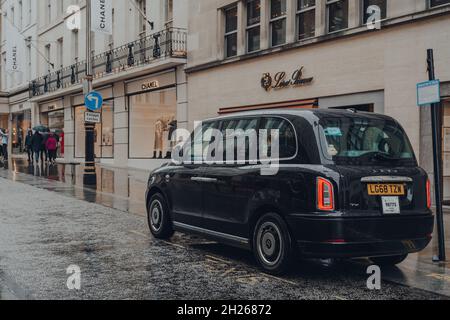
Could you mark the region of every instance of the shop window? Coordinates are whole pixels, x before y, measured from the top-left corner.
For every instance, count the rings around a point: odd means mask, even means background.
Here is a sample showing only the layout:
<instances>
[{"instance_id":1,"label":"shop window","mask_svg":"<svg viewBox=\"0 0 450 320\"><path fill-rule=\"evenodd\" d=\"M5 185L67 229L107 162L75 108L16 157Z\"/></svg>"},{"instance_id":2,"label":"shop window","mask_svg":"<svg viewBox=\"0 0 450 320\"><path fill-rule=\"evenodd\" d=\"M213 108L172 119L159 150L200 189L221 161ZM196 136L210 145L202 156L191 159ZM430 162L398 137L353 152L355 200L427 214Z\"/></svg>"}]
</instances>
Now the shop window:
<instances>
[{"instance_id":1,"label":"shop window","mask_svg":"<svg viewBox=\"0 0 450 320\"><path fill-rule=\"evenodd\" d=\"M113 106L112 102L105 102L102 108L101 123L96 124L94 132L94 152L96 158L110 158L114 157L113 150L114 139L113 126ZM83 106L75 107L75 158L85 158L85 130L84 113L88 110Z\"/></svg>"},{"instance_id":2,"label":"shop window","mask_svg":"<svg viewBox=\"0 0 450 320\"><path fill-rule=\"evenodd\" d=\"M238 25L237 12L237 6L233 7L225 10L225 57L232 57L237 55L237 29Z\"/></svg>"},{"instance_id":3,"label":"shop window","mask_svg":"<svg viewBox=\"0 0 450 320\"><path fill-rule=\"evenodd\" d=\"M250 52L256 51L260 49L260 33L261 11L261 5L260 0L251 0L247 2L247 51Z\"/></svg>"},{"instance_id":4,"label":"shop window","mask_svg":"<svg viewBox=\"0 0 450 320\"><path fill-rule=\"evenodd\" d=\"M271 46L277 46L286 43L286 22L287 18L286 17L287 11L286 4L286 0L271 0L270 5L270 20Z\"/></svg>"},{"instance_id":5,"label":"shop window","mask_svg":"<svg viewBox=\"0 0 450 320\"><path fill-rule=\"evenodd\" d=\"M316 6L315 0L297 0L297 17L298 39L300 40L310 38L315 36L315 4Z\"/></svg>"},{"instance_id":6,"label":"shop window","mask_svg":"<svg viewBox=\"0 0 450 320\"><path fill-rule=\"evenodd\" d=\"M447 4L450 4L450 0L430 0L430 7L434 7Z\"/></svg>"},{"instance_id":7,"label":"shop window","mask_svg":"<svg viewBox=\"0 0 450 320\"><path fill-rule=\"evenodd\" d=\"M136 159L154 159L171 158L171 154L175 141L175 137L174 133L177 128L176 113L176 88L149 92L140 94L129 97L129 157Z\"/></svg>"},{"instance_id":8,"label":"shop window","mask_svg":"<svg viewBox=\"0 0 450 320\"><path fill-rule=\"evenodd\" d=\"M363 24L367 24L368 19L373 15L373 13L369 8L369 7L374 6L378 7L380 11L381 16L381 20L386 19L387 13L387 5L386 0L364 0L363 3L363 13L364 19Z\"/></svg>"},{"instance_id":9,"label":"shop window","mask_svg":"<svg viewBox=\"0 0 450 320\"><path fill-rule=\"evenodd\" d=\"M0 129L4 130L3 131L7 129L8 127L8 123L9 115L7 114L0 114Z\"/></svg>"},{"instance_id":10,"label":"shop window","mask_svg":"<svg viewBox=\"0 0 450 320\"><path fill-rule=\"evenodd\" d=\"M26 110L26 111L18 113L13 114L12 121L11 141L12 145L12 150L13 154L19 154L24 152L24 147L25 137L28 131L31 127L31 110Z\"/></svg>"},{"instance_id":11,"label":"shop window","mask_svg":"<svg viewBox=\"0 0 450 320\"><path fill-rule=\"evenodd\" d=\"M348 27L348 0L327 0L328 25L328 31L333 32L349 28Z\"/></svg>"}]
</instances>

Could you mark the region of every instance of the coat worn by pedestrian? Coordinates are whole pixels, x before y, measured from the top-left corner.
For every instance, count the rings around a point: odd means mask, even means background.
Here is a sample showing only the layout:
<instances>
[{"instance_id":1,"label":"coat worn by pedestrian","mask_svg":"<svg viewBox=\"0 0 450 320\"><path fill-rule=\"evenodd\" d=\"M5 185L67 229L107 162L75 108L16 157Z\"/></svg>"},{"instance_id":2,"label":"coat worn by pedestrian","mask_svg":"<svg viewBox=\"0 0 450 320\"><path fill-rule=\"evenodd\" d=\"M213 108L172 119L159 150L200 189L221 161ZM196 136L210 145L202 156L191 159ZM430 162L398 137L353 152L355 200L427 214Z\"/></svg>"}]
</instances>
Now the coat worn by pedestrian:
<instances>
[{"instance_id":1,"label":"coat worn by pedestrian","mask_svg":"<svg viewBox=\"0 0 450 320\"><path fill-rule=\"evenodd\" d=\"M43 139L42 135L37 132L33 135L33 136L31 140L32 149L34 152L38 152L41 151L41 148L43 144Z\"/></svg>"},{"instance_id":2,"label":"coat worn by pedestrian","mask_svg":"<svg viewBox=\"0 0 450 320\"><path fill-rule=\"evenodd\" d=\"M45 146L48 151L53 151L57 150L57 141L55 137L53 136L49 136L45 142Z\"/></svg>"}]
</instances>

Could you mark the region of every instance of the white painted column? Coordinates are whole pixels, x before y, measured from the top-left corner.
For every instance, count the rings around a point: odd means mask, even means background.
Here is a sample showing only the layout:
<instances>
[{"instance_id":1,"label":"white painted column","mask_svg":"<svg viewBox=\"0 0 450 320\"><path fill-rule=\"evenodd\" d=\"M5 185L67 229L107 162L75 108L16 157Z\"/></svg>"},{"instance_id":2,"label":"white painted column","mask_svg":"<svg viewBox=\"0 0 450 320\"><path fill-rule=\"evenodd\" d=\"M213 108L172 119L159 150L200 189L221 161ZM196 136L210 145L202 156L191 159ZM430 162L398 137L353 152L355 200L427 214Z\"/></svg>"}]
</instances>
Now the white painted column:
<instances>
[{"instance_id":1,"label":"white painted column","mask_svg":"<svg viewBox=\"0 0 450 320\"><path fill-rule=\"evenodd\" d=\"M114 165L120 167L124 167L128 166L128 162L129 124L128 117L129 119L127 98L125 95L125 84L122 82L118 82L113 85L114 99Z\"/></svg>"},{"instance_id":2,"label":"white painted column","mask_svg":"<svg viewBox=\"0 0 450 320\"><path fill-rule=\"evenodd\" d=\"M287 2L287 25L286 30L287 28L286 42L288 43L292 43L296 41L297 40L296 31L296 18L297 4L297 0L286 0Z\"/></svg>"},{"instance_id":3,"label":"white painted column","mask_svg":"<svg viewBox=\"0 0 450 320\"><path fill-rule=\"evenodd\" d=\"M327 17L326 10L326 0L316 0L315 23L315 36L318 37L325 35L327 32L327 26L326 15Z\"/></svg>"},{"instance_id":4,"label":"white painted column","mask_svg":"<svg viewBox=\"0 0 450 320\"><path fill-rule=\"evenodd\" d=\"M176 83L177 91L177 124L179 129L188 129L189 125L188 110L188 87L187 76L185 72L184 73L185 66L184 65L177 67L176 72L177 85Z\"/></svg>"},{"instance_id":5,"label":"white painted column","mask_svg":"<svg viewBox=\"0 0 450 320\"><path fill-rule=\"evenodd\" d=\"M269 0L261 0L261 20L260 27L261 25L260 36L261 36L260 41L260 45L262 50L266 49L270 47L270 42L269 44L270 34L269 36L270 29L269 25L270 5Z\"/></svg>"}]
</instances>

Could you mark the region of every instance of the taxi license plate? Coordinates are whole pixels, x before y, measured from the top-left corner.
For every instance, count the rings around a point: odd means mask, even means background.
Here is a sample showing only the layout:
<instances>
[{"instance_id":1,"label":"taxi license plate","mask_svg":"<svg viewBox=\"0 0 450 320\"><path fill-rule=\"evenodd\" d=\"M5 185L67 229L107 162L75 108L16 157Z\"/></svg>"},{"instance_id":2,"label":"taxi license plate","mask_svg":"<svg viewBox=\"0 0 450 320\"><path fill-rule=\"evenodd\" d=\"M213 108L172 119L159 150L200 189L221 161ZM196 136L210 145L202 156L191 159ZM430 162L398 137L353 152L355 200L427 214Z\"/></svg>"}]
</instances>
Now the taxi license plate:
<instances>
[{"instance_id":1,"label":"taxi license plate","mask_svg":"<svg viewBox=\"0 0 450 320\"><path fill-rule=\"evenodd\" d=\"M369 184L368 187L368 194L372 196L403 196L405 193L405 188L403 184Z\"/></svg>"}]
</instances>

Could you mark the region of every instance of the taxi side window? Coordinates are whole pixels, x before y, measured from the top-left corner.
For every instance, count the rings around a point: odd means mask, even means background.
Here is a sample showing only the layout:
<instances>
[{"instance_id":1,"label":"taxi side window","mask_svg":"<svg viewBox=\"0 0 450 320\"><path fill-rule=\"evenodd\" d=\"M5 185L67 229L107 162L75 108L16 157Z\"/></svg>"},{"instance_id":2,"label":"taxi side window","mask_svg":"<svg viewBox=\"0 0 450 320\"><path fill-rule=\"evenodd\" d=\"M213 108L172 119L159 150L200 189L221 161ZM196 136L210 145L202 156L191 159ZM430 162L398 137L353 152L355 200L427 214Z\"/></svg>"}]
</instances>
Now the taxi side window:
<instances>
[{"instance_id":1,"label":"taxi side window","mask_svg":"<svg viewBox=\"0 0 450 320\"><path fill-rule=\"evenodd\" d=\"M266 154L270 157L272 157L272 147L275 145L272 140L276 136L279 140L279 159L288 159L296 156L298 147L297 144L297 140L295 131L291 123L285 119L279 118L263 118L261 126L261 130L267 130L267 140L261 142L261 146L263 150L261 150L261 154ZM273 132L276 133L275 136L271 133Z\"/></svg>"},{"instance_id":2,"label":"taxi side window","mask_svg":"<svg viewBox=\"0 0 450 320\"><path fill-rule=\"evenodd\" d=\"M235 163L241 164L250 163L256 163L258 159L258 118L250 118L246 119L232 119L223 121L222 128L221 129L224 141L223 147L224 149L223 156L224 154L224 159L228 164Z\"/></svg>"}]
</instances>

